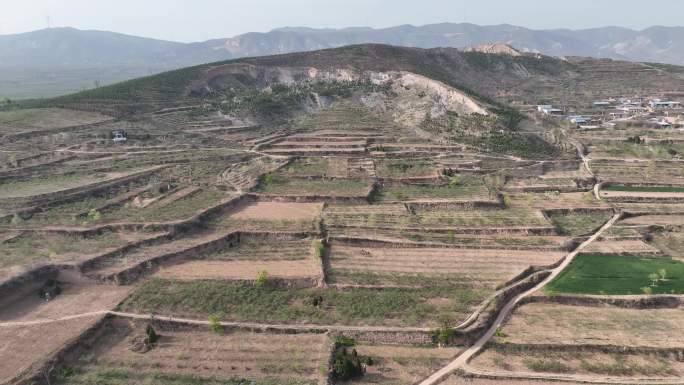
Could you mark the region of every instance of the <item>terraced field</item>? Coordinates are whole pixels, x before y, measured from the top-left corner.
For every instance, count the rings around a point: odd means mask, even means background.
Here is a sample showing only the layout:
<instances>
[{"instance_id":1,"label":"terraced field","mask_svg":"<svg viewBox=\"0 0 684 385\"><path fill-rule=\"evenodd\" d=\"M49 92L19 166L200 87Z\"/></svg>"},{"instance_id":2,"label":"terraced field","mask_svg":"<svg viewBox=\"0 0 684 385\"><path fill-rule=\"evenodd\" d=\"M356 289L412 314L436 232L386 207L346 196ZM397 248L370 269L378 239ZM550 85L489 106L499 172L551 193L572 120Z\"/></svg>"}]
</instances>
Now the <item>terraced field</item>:
<instances>
[{"instance_id":1,"label":"terraced field","mask_svg":"<svg viewBox=\"0 0 684 385\"><path fill-rule=\"evenodd\" d=\"M257 58L190 68L57 99L0 107L0 373L0 382L54 384L223 384L238 385L363 384L513 384L625 382L653 384L684 379L681 303L684 292L684 178L680 131L647 129L627 122L613 129L575 130L562 121L522 111L535 104L568 101L570 110L583 110L593 98L658 93L661 85L684 86L668 69L637 63L524 55L515 56L363 45L311 53ZM126 142L111 141L114 131L126 131Z\"/></svg>"},{"instance_id":2,"label":"terraced field","mask_svg":"<svg viewBox=\"0 0 684 385\"><path fill-rule=\"evenodd\" d=\"M227 330L220 335L204 330L178 328L169 330L159 328L159 341L154 349L144 354L132 352L129 348L130 339L137 334L144 334L144 324L129 323L124 320L113 320L110 333L100 338L87 352L69 362L70 370L59 383L72 384L117 384L140 383L189 384L239 384L243 378L250 378L254 384L276 384L303 385L316 384L320 375L319 367L326 364L329 341L323 334L298 334L294 335L246 332Z\"/></svg>"},{"instance_id":3,"label":"terraced field","mask_svg":"<svg viewBox=\"0 0 684 385\"><path fill-rule=\"evenodd\" d=\"M440 248L436 249L424 248L413 249L403 248L372 248L366 247L332 246L330 258L331 269L329 276L331 282L348 284L403 285L407 284L429 286L433 280L456 281L491 290L508 282L530 266L548 266L558 261L565 254L560 251L555 252L545 251L516 251L501 249L458 249Z\"/></svg>"}]
</instances>

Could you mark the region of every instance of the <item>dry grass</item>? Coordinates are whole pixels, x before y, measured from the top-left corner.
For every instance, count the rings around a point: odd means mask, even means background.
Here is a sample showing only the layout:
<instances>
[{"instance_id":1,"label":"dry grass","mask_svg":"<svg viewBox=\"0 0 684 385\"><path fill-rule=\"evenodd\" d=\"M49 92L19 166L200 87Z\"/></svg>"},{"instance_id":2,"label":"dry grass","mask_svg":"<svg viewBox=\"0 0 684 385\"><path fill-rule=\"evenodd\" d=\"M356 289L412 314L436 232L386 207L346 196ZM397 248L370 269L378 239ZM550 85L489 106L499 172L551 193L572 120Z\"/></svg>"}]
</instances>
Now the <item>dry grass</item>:
<instances>
[{"instance_id":1,"label":"dry grass","mask_svg":"<svg viewBox=\"0 0 684 385\"><path fill-rule=\"evenodd\" d=\"M412 347L380 345L367 345L363 344L355 347L359 355L373 359L373 365L367 367L367 372L363 378L350 384L362 383L375 384L413 384L424 378L447 363L458 352L458 348L434 348ZM346 382L334 382L337 384Z\"/></svg>"},{"instance_id":2,"label":"dry grass","mask_svg":"<svg viewBox=\"0 0 684 385\"><path fill-rule=\"evenodd\" d=\"M328 341L323 334L299 334L295 335L225 331L221 336L206 330L168 330L156 329L161 338L152 350L144 354L129 351L129 338L144 333L144 325L117 320L113 330L104 336L77 360L69 364L77 374L68 380L70 384L91 384L100 376L106 378L109 372L120 373L122 382L104 382L109 384L147 383L143 380L160 374L169 377L169 383L175 383L174 377L192 376L220 381L241 378L258 381L271 380L275 383L294 384L315 383L320 375L319 367L326 364Z\"/></svg>"},{"instance_id":3,"label":"dry grass","mask_svg":"<svg viewBox=\"0 0 684 385\"><path fill-rule=\"evenodd\" d=\"M261 272L266 271L269 278L304 278L320 276L320 267L313 258L305 260L277 261L260 261L256 260L246 261L191 261L162 268L157 274L160 278L188 280L209 279L226 279L249 280L255 279Z\"/></svg>"},{"instance_id":4,"label":"dry grass","mask_svg":"<svg viewBox=\"0 0 684 385\"><path fill-rule=\"evenodd\" d=\"M334 277L339 276L342 283L353 283L360 278L372 278L375 274L376 280L383 282L383 275L408 275L417 274L427 277L437 277L450 276L454 280L482 287L493 288L513 278L531 265L540 266L553 264L563 256L563 252L537 251L527 251L476 249L423 248L415 249L353 247L333 245L330 258Z\"/></svg>"},{"instance_id":5,"label":"dry grass","mask_svg":"<svg viewBox=\"0 0 684 385\"><path fill-rule=\"evenodd\" d=\"M588 307L553 304L533 303L518 308L503 329L504 337L496 337L501 342L505 341L515 344L535 344L576 345L580 344L631 346L636 347L680 347L684 342L684 337L679 331L684 328L684 320L681 309L651 309L645 310L602 307Z\"/></svg>"}]
</instances>

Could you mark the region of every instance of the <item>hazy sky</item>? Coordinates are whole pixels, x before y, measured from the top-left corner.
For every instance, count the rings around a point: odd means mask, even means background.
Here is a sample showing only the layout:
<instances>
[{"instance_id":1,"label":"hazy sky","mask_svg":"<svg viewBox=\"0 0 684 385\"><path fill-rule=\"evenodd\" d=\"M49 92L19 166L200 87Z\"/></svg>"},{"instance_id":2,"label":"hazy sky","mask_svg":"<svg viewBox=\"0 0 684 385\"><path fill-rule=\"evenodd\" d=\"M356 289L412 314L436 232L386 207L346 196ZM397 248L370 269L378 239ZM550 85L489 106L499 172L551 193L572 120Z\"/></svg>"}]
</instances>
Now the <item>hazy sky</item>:
<instances>
[{"instance_id":1,"label":"hazy sky","mask_svg":"<svg viewBox=\"0 0 684 385\"><path fill-rule=\"evenodd\" d=\"M419 25L442 22L467 22L485 25L507 23L533 28L582 28L615 25L639 29L654 25L683 25L684 1L680 0L535 0L245 0L28 0L19 1L0 0L0 35L46 28L48 15L53 26L70 26L83 29L97 29L177 41L200 41L212 38L227 37L250 31L264 31L285 26L331 27L362 26L383 27L405 24Z\"/></svg>"}]
</instances>

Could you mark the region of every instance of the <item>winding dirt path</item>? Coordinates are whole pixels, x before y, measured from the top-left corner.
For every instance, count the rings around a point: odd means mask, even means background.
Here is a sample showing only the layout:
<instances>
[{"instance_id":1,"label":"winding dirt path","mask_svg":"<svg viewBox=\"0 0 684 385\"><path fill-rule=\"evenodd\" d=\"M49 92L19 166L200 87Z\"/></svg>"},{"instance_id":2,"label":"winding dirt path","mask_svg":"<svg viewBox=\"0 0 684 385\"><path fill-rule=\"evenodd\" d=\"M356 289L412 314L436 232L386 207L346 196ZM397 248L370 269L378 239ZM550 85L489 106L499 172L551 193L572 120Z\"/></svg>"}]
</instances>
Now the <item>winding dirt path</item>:
<instances>
[{"instance_id":1,"label":"winding dirt path","mask_svg":"<svg viewBox=\"0 0 684 385\"><path fill-rule=\"evenodd\" d=\"M443 380L455 370L464 366L476 354L480 351L502 325L506 319L511 313L522 299L542 288L558 276L574 259L579 252L586 247L617 222L621 217L623 213L617 213L597 231L589 238L581 244L572 252L567 255L559 266L551 270L551 274L541 282L535 286L511 299L502 309L496 319L486 333L479 338L476 343L467 349L446 366L431 375L420 383L420 385L432 385L437 384Z\"/></svg>"}]
</instances>

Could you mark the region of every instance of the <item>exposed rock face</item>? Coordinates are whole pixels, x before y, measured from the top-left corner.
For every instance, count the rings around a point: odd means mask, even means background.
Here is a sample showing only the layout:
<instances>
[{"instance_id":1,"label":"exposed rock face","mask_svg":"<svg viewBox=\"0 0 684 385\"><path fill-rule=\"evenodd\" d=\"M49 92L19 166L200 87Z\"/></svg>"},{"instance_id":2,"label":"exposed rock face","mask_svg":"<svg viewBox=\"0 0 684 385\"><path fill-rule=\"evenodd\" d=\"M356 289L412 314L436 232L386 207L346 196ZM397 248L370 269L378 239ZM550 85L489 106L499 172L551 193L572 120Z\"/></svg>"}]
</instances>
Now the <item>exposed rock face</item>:
<instances>
[{"instance_id":1,"label":"exposed rock face","mask_svg":"<svg viewBox=\"0 0 684 385\"><path fill-rule=\"evenodd\" d=\"M360 96L360 101L370 107L392 112L395 122L408 127L419 125L429 113L431 117L439 117L449 112L461 115L476 113L484 115L488 114L487 110L476 101L464 93L441 82L411 72L403 71L375 72L371 71L359 72L349 69L323 69L311 67L261 66L245 63L231 63L210 68L203 77L191 85L191 93L202 94L234 87L253 87L265 89L276 84L293 85L317 82L341 82L368 81L377 85L389 85L394 95L390 97L381 93L369 93ZM310 101L303 107L308 111L327 107L332 101L314 94Z\"/></svg>"},{"instance_id":2,"label":"exposed rock face","mask_svg":"<svg viewBox=\"0 0 684 385\"><path fill-rule=\"evenodd\" d=\"M484 44L471 47L464 49L464 52L476 52L492 54L507 54L513 56L521 56L522 54L517 50L508 44L498 43L493 44Z\"/></svg>"},{"instance_id":3,"label":"exposed rock face","mask_svg":"<svg viewBox=\"0 0 684 385\"><path fill-rule=\"evenodd\" d=\"M422 121L428 113L433 117L438 117L450 112L462 115L475 113L487 115L487 111L474 100L462 92L441 82L416 74L408 72L384 72L369 74L371 81L377 84L384 84L391 82L393 91L398 96L388 100L389 107L393 113L395 121L405 126L416 126Z\"/></svg>"}]
</instances>

